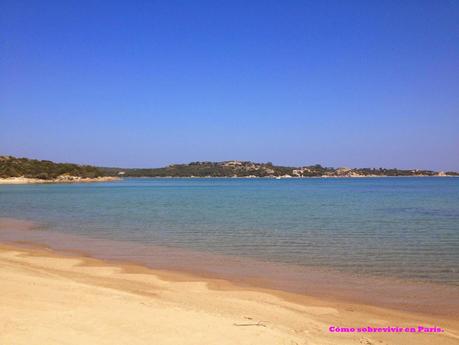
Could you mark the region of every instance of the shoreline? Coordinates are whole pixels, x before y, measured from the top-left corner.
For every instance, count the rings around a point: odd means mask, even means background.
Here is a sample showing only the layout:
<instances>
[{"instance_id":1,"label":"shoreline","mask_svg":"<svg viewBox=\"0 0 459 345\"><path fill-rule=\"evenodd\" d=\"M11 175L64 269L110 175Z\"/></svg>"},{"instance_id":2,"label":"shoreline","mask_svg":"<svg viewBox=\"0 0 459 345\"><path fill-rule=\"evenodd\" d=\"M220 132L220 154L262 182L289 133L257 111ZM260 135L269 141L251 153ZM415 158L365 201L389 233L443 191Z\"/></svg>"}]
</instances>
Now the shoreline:
<instances>
[{"instance_id":1,"label":"shoreline","mask_svg":"<svg viewBox=\"0 0 459 345\"><path fill-rule=\"evenodd\" d=\"M272 180L283 179L333 179L376 178L442 178L448 178L452 177L455 178L459 177L459 175L411 175L407 176L373 175L349 176L332 176L325 175L321 176L292 176L288 177L280 176L134 176L127 176L122 179L191 179L267 179Z\"/></svg>"},{"instance_id":2,"label":"shoreline","mask_svg":"<svg viewBox=\"0 0 459 345\"><path fill-rule=\"evenodd\" d=\"M82 178L73 176L48 180L34 178L16 177L0 178L0 185L18 185L41 184L73 184L86 183L109 182L133 179L245 179L264 179L268 180L303 179L344 179L387 178L459 178L457 175L424 175L402 176L376 175L348 176L291 176L287 177L283 176L151 176L125 177L109 176L93 178Z\"/></svg>"},{"instance_id":3,"label":"shoreline","mask_svg":"<svg viewBox=\"0 0 459 345\"><path fill-rule=\"evenodd\" d=\"M217 254L189 249L126 241L103 239L48 230L39 224L29 221L0 217L0 243L28 248L40 248L66 254L112 262L116 264L125 264L140 265L150 269L177 272L205 279L223 279L248 288L276 290L336 302L365 304L365 305L446 318L459 319L459 287L454 285L403 280L397 278L364 276L325 268L306 267L288 264L261 261L256 259Z\"/></svg>"},{"instance_id":4,"label":"shoreline","mask_svg":"<svg viewBox=\"0 0 459 345\"><path fill-rule=\"evenodd\" d=\"M0 339L15 340L15 344L59 343L65 339L70 344L92 343L97 344L121 343L125 340L132 344L170 343L275 344L404 344L456 344L459 340L459 319L443 319L354 303L332 302L317 298L274 290L242 286L226 280L206 278L174 271L156 270L133 264L108 261L36 247L24 247L0 244L0 275L2 282L0 288L1 318L7 322ZM332 325L343 327L373 327L396 326L400 327L437 326L444 331L436 334L347 333L332 333L329 329Z\"/></svg>"},{"instance_id":5,"label":"shoreline","mask_svg":"<svg viewBox=\"0 0 459 345\"><path fill-rule=\"evenodd\" d=\"M109 182L123 180L118 177L109 176L92 178L83 178L75 176L65 176L54 179L47 180L34 178L18 177L0 178L0 185L11 185L44 184L58 184L81 183Z\"/></svg>"}]
</instances>

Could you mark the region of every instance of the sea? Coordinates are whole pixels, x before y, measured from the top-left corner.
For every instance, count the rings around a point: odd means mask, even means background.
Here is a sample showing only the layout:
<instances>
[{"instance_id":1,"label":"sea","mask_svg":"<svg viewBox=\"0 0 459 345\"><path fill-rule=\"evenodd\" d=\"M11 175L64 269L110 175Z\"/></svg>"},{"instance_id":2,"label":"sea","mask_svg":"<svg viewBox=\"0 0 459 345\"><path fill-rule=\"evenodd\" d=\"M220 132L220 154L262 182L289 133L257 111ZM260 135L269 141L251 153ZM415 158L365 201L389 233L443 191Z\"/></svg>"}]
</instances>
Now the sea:
<instances>
[{"instance_id":1,"label":"sea","mask_svg":"<svg viewBox=\"0 0 459 345\"><path fill-rule=\"evenodd\" d=\"M372 177L368 178L292 178L288 179L248 178L128 178L116 182L71 184L0 185L0 243L38 246L68 254L85 255L101 259L146 266L151 268L234 282L240 286L268 288L302 295L353 302L457 318L459 314L459 177Z\"/></svg>"},{"instance_id":2,"label":"sea","mask_svg":"<svg viewBox=\"0 0 459 345\"><path fill-rule=\"evenodd\" d=\"M82 236L86 238L183 249L232 257L253 259L259 262L276 263L322 269L327 269L374 277L389 277L415 281L432 282L459 286L459 177L373 177L369 178L294 178L281 180L260 178L128 178L120 181L103 183L65 184L0 185L0 216L33 221L49 232Z\"/></svg>"}]
</instances>

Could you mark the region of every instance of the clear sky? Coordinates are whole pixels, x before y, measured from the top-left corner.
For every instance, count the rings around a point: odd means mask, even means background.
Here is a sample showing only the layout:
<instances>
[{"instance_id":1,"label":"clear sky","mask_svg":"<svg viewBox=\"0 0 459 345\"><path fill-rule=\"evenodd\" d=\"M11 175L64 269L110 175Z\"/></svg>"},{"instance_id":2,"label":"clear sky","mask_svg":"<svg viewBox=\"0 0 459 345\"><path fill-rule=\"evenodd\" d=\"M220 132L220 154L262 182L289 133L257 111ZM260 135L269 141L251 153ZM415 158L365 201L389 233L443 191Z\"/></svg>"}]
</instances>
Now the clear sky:
<instances>
[{"instance_id":1,"label":"clear sky","mask_svg":"<svg viewBox=\"0 0 459 345\"><path fill-rule=\"evenodd\" d=\"M45 1L0 0L0 154L110 166L149 167L200 160L217 161L235 159L290 165L322 164L328 166L423 168L459 171L459 0L412 1L229 1L152 1Z\"/></svg>"}]
</instances>

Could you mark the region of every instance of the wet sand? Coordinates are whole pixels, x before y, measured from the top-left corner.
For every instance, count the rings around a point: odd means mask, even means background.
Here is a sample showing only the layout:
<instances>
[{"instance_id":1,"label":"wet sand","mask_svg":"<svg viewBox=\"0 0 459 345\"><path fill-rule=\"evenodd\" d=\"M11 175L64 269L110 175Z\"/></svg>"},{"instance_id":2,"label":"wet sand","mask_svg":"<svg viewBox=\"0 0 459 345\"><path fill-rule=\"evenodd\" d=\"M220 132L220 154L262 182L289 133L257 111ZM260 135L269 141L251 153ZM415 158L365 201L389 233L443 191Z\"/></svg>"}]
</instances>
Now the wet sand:
<instances>
[{"instance_id":1,"label":"wet sand","mask_svg":"<svg viewBox=\"0 0 459 345\"><path fill-rule=\"evenodd\" d=\"M167 264L166 248L150 248L162 251L156 254L137 252L137 259L148 258L149 266L158 263L155 269L132 263L136 258L114 254L123 248L127 253L130 248L119 246L114 248L104 240L105 255L114 255L103 260L92 258L74 243L66 242L67 248L49 248L63 244L64 238L56 239L57 243L38 245L38 234L48 239L49 233L34 228L35 224L16 220L1 219L0 224L1 241L8 244L0 245L0 342L16 344L117 344L121 343L144 344L335 344L459 344L459 325L454 288L440 291L452 294L438 297L438 304L450 298L450 309L434 308L430 314L424 304L421 311L413 312L413 302L408 301L398 309L380 306L377 298L371 303L353 300L358 294L341 298L333 294L295 293L273 286L275 279L252 274L262 266L247 268L254 262L240 261L239 267L225 257L226 268L219 272L212 272L225 263L217 260L204 268L195 267L195 272L180 270L178 257ZM402 327L437 326L444 330L438 333L335 333L328 331L331 325L343 327L373 327L396 326ZM190 253L182 253L182 260L188 254L187 268L209 259L204 253L202 258L190 257ZM306 291L318 289L309 286L315 282L321 284L332 276L327 275L303 283ZM341 290L341 276L335 280L329 289ZM415 291L424 293L420 298L429 299L424 286ZM436 299L434 289L430 296L430 303ZM226 275L226 279L217 279L217 275ZM244 273L236 275L237 267ZM298 283L286 282L294 287ZM17 237L13 238L11 232L15 232ZM19 242L21 233L24 241ZM369 294L373 287L367 288Z\"/></svg>"},{"instance_id":2,"label":"wet sand","mask_svg":"<svg viewBox=\"0 0 459 345\"><path fill-rule=\"evenodd\" d=\"M28 221L0 217L0 243L4 243L39 246L79 256L85 256L122 263L140 264L149 268L187 273L197 277L224 279L248 287L259 287L290 292L335 301L345 301L426 314L446 317L459 318L459 286L409 281L385 277L371 277L340 272L335 270L261 261L253 259L211 253L182 248L159 246L154 244L103 239L49 230L46 226Z\"/></svg>"}]
</instances>

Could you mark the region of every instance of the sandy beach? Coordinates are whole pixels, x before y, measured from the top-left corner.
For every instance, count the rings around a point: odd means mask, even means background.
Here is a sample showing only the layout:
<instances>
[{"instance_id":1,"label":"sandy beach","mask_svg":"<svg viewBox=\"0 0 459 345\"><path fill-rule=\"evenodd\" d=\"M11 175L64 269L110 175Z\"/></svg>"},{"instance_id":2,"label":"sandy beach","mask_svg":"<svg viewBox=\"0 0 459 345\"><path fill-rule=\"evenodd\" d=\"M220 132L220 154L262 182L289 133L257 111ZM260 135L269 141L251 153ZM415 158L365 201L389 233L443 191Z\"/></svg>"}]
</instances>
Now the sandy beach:
<instances>
[{"instance_id":1,"label":"sandy beach","mask_svg":"<svg viewBox=\"0 0 459 345\"><path fill-rule=\"evenodd\" d=\"M459 0L385 1L0 1L0 345L459 345L459 44Z\"/></svg>"},{"instance_id":2,"label":"sandy beach","mask_svg":"<svg viewBox=\"0 0 459 345\"><path fill-rule=\"evenodd\" d=\"M109 176L90 178L84 178L76 176L60 176L55 179L50 179L48 180L35 178L19 177L0 178L0 185L10 185L33 184L43 184L66 183L83 183L104 182L118 181L122 178L117 177Z\"/></svg>"},{"instance_id":3,"label":"sandy beach","mask_svg":"<svg viewBox=\"0 0 459 345\"><path fill-rule=\"evenodd\" d=\"M45 248L0 245L0 343L9 344L224 344L406 344L459 344L459 321L454 319L438 319L424 315L348 303L331 302L279 291L241 287L224 280L206 279L177 272L157 271L134 265L116 263L51 251ZM330 326L345 327L420 327L441 327L442 331L435 333L339 333L330 331Z\"/></svg>"}]
</instances>

